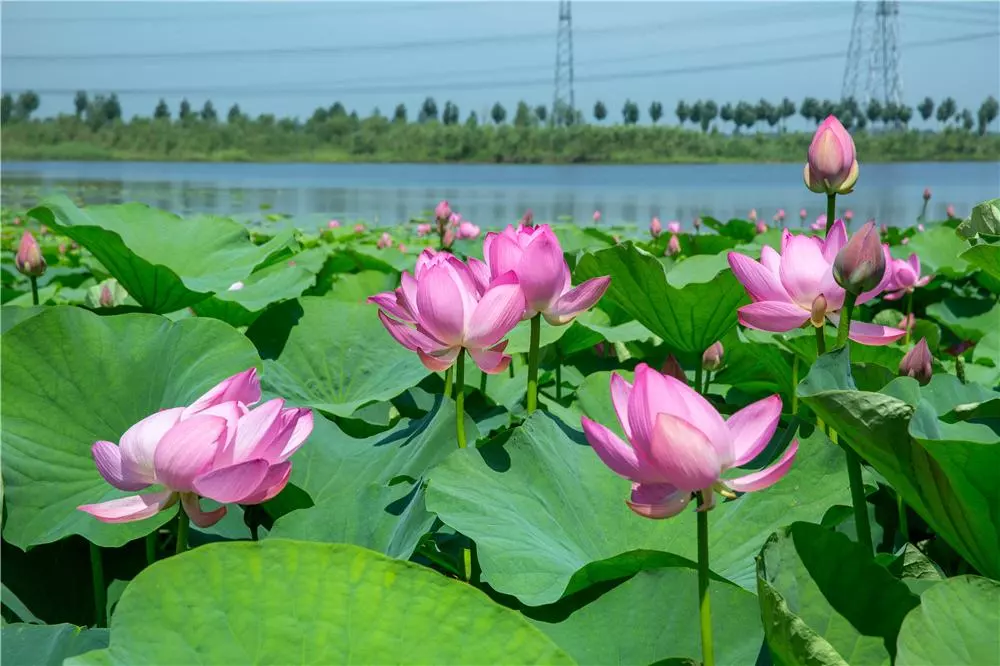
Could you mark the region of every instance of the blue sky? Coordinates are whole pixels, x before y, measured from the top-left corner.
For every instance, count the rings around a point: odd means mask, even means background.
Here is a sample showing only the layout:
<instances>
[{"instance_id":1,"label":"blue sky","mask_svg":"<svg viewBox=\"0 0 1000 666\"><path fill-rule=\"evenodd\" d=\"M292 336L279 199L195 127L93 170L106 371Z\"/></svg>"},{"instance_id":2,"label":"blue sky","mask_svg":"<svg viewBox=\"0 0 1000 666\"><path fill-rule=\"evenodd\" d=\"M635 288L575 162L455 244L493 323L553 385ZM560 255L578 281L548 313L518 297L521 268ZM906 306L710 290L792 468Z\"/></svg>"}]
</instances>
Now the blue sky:
<instances>
[{"instance_id":1,"label":"blue sky","mask_svg":"<svg viewBox=\"0 0 1000 666\"><path fill-rule=\"evenodd\" d=\"M382 2L265 2L41 1L2 2L2 89L42 89L42 115L72 111L72 91L119 92L125 115L150 115L159 97L164 97L174 111L183 96L197 108L209 97L221 114L236 101L245 112L308 117L316 106L340 102L366 116L375 106L389 114L397 102L406 103L412 118L425 95L458 103L463 119L470 110L480 115L498 100L511 111L519 98L534 104L551 104L557 2ZM617 0L573 3L577 104L589 119L595 100L603 100L615 122L626 99L638 101L644 117L651 101L662 101L670 123L678 99L727 101L840 96L846 53L855 2L754 1L628 2ZM927 94L937 101L949 95L974 112L986 95L1000 96L1000 2L922 2L902 0L898 23L904 102L914 105ZM755 63L772 60L780 63L763 67Z\"/></svg>"}]
</instances>

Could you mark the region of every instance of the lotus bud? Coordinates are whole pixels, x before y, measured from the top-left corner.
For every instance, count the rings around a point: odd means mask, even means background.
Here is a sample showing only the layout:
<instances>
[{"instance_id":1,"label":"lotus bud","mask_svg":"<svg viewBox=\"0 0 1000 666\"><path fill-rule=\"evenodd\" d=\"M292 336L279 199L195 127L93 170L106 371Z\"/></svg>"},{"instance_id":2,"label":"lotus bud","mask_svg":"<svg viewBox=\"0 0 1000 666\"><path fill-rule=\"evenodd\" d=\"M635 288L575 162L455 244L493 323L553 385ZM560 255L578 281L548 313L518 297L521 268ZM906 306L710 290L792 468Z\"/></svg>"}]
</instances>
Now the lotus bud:
<instances>
[{"instance_id":1,"label":"lotus bud","mask_svg":"<svg viewBox=\"0 0 1000 666\"><path fill-rule=\"evenodd\" d=\"M751 209L748 214L748 219L751 221L756 221L757 219L757 213L756 209Z\"/></svg>"},{"instance_id":2,"label":"lotus bud","mask_svg":"<svg viewBox=\"0 0 1000 666\"><path fill-rule=\"evenodd\" d=\"M448 222L451 226L456 228L459 227L462 222L462 218L458 213L452 212L448 218Z\"/></svg>"},{"instance_id":3,"label":"lotus bud","mask_svg":"<svg viewBox=\"0 0 1000 666\"><path fill-rule=\"evenodd\" d=\"M822 328L825 324L825 320L828 304L827 300L823 294L821 294L815 298L811 306L810 322L817 328Z\"/></svg>"},{"instance_id":4,"label":"lotus bud","mask_svg":"<svg viewBox=\"0 0 1000 666\"><path fill-rule=\"evenodd\" d=\"M328 228L331 229L339 228L342 224L338 221L340 220L333 219L328 222Z\"/></svg>"},{"instance_id":5,"label":"lotus bud","mask_svg":"<svg viewBox=\"0 0 1000 666\"><path fill-rule=\"evenodd\" d=\"M406 253L407 249L405 245L401 242L398 244L398 248L401 253Z\"/></svg>"},{"instance_id":6,"label":"lotus bud","mask_svg":"<svg viewBox=\"0 0 1000 666\"><path fill-rule=\"evenodd\" d=\"M799 212L800 220L804 221L807 218L808 214L807 210L805 208L801 208Z\"/></svg>"},{"instance_id":7,"label":"lotus bud","mask_svg":"<svg viewBox=\"0 0 1000 666\"><path fill-rule=\"evenodd\" d=\"M455 233L450 229L445 231L442 237L442 246L445 248L449 248L454 243L455 237Z\"/></svg>"},{"instance_id":8,"label":"lotus bud","mask_svg":"<svg viewBox=\"0 0 1000 666\"><path fill-rule=\"evenodd\" d=\"M809 147L807 163L804 169L804 181L808 189L814 192L830 194L847 194L852 191L857 180L859 171L853 139L837 118L831 114L818 128Z\"/></svg>"},{"instance_id":9,"label":"lotus bud","mask_svg":"<svg viewBox=\"0 0 1000 666\"><path fill-rule=\"evenodd\" d=\"M768 225L762 221L757 223L756 227L756 231L759 235L768 231Z\"/></svg>"},{"instance_id":10,"label":"lotus bud","mask_svg":"<svg viewBox=\"0 0 1000 666\"><path fill-rule=\"evenodd\" d=\"M387 232L383 232L376 244L378 249L383 249L388 248L392 246L393 242L391 235Z\"/></svg>"},{"instance_id":11,"label":"lotus bud","mask_svg":"<svg viewBox=\"0 0 1000 666\"><path fill-rule=\"evenodd\" d=\"M905 237L901 239L900 244L902 245L906 245L908 244L910 240L909 237Z\"/></svg>"},{"instance_id":12,"label":"lotus bud","mask_svg":"<svg viewBox=\"0 0 1000 666\"><path fill-rule=\"evenodd\" d=\"M900 363L899 370L900 375L914 378L922 385L926 385L930 380L933 372L932 367L932 357L925 338L921 338L919 342L905 354Z\"/></svg>"},{"instance_id":13,"label":"lotus bud","mask_svg":"<svg viewBox=\"0 0 1000 666\"><path fill-rule=\"evenodd\" d=\"M600 220L602 216L601 211L597 210L595 210L593 214L593 219L594 223L598 223Z\"/></svg>"},{"instance_id":14,"label":"lotus bud","mask_svg":"<svg viewBox=\"0 0 1000 666\"><path fill-rule=\"evenodd\" d=\"M361 234L365 232L365 228L364 224L358 223L360 224L356 224L354 228L354 232L358 234Z\"/></svg>"},{"instance_id":15,"label":"lotus bud","mask_svg":"<svg viewBox=\"0 0 1000 666\"><path fill-rule=\"evenodd\" d=\"M704 370L711 371L716 371L721 367L724 353L724 348L721 342L717 341L710 346L703 354L702 359L702 366Z\"/></svg>"},{"instance_id":16,"label":"lotus bud","mask_svg":"<svg viewBox=\"0 0 1000 666\"><path fill-rule=\"evenodd\" d=\"M925 188L923 192L923 197L924 201L929 201L931 198L932 194L930 188Z\"/></svg>"},{"instance_id":17,"label":"lotus bud","mask_svg":"<svg viewBox=\"0 0 1000 666\"><path fill-rule=\"evenodd\" d=\"M44 274L47 266L38 244L31 232L25 231L21 238L15 258L15 265L18 271L27 276L36 278Z\"/></svg>"},{"instance_id":18,"label":"lotus bud","mask_svg":"<svg viewBox=\"0 0 1000 666\"><path fill-rule=\"evenodd\" d=\"M694 219L693 225L696 231L701 229L702 223L702 222L700 217Z\"/></svg>"},{"instance_id":19,"label":"lotus bud","mask_svg":"<svg viewBox=\"0 0 1000 666\"><path fill-rule=\"evenodd\" d=\"M417 236L422 237L427 235L431 232L432 228L431 224L425 223L421 223L423 224L418 224L417 229Z\"/></svg>"},{"instance_id":20,"label":"lotus bud","mask_svg":"<svg viewBox=\"0 0 1000 666\"><path fill-rule=\"evenodd\" d=\"M778 209L773 218L773 221L780 223L784 221L786 216L786 213L784 209Z\"/></svg>"},{"instance_id":21,"label":"lotus bud","mask_svg":"<svg viewBox=\"0 0 1000 666\"><path fill-rule=\"evenodd\" d=\"M956 218L956 213L955 209L953 205L949 204L946 209L946 214L949 219L953 219Z\"/></svg>"},{"instance_id":22,"label":"lotus bud","mask_svg":"<svg viewBox=\"0 0 1000 666\"><path fill-rule=\"evenodd\" d=\"M917 227L917 231L920 232L924 232L925 230L925 228L923 224L922 223L918 223Z\"/></svg>"},{"instance_id":23,"label":"lotus bud","mask_svg":"<svg viewBox=\"0 0 1000 666\"><path fill-rule=\"evenodd\" d=\"M99 299L99 305L103 308L109 308L114 306L114 296L108 284L104 283L101 287Z\"/></svg>"},{"instance_id":24,"label":"lotus bud","mask_svg":"<svg viewBox=\"0 0 1000 666\"><path fill-rule=\"evenodd\" d=\"M674 220L667 223L667 230L672 233L677 234L681 233L682 229L679 221Z\"/></svg>"},{"instance_id":25,"label":"lotus bud","mask_svg":"<svg viewBox=\"0 0 1000 666\"><path fill-rule=\"evenodd\" d=\"M525 227L532 227L534 222L533 212L531 209L527 209L520 221L520 224Z\"/></svg>"},{"instance_id":26,"label":"lotus bud","mask_svg":"<svg viewBox=\"0 0 1000 666\"><path fill-rule=\"evenodd\" d=\"M882 281L886 268L885 253L873 223L866 223L839 252L834 261L833 272L836 282L847 291L856 295L872 290Z\"/></svg>"},{"instance_id":27,"label":"lotus bud","mask_svg":"<svg viewBox=\"0 0 1000 666\"><path fill-rule=\"evenodd\" d=\"M666 248L665 255L668 256L675 256L681 252L681 248L679 240L677 235L671 235Z\"/></svg>"},{"instance_id":28,"label":"lotus bud","mask_svg":"<svg viewBox=\"0 0 1000 666\"><path fill-rule=\"evenodd\" d=\"M451 215L450 203L446 200L441 200L437 205L435 209L435 216L439 221L443 220L447 220Z\"/></svg>"},{"instance_id":29,"label":"lotus bud","mask_svg":"<svg viewBox=\"0 0 1000 666\"><path fill-rule=\"evenodd\" d=\"M853 220L854 214L852 210L850 209L846 209L843 216L845 222L849 223Z\"/></svg>"},{"instance_id":30,"label":"lotus bud","mask_svg":"<svg viewBox=\"0 0 1000 666\"><path fill-rule=\"evenodd\" d=\"M661 369L661 374L673 377L678 380L687 384L687 378L683 369L674 355L670 354L665 361Z\"/></svg>"},{"instance_id":31,"label":"lotus bud","mask_svg":"<svg viewBox=\"0 0 1000 666\"><path fill-rule=\"evenodd\" d=\"M650 233L653 238L657 238L662 232L663 228L661 223L658 217L653 217L649 227Z\"/></svg>"}]
</instances>

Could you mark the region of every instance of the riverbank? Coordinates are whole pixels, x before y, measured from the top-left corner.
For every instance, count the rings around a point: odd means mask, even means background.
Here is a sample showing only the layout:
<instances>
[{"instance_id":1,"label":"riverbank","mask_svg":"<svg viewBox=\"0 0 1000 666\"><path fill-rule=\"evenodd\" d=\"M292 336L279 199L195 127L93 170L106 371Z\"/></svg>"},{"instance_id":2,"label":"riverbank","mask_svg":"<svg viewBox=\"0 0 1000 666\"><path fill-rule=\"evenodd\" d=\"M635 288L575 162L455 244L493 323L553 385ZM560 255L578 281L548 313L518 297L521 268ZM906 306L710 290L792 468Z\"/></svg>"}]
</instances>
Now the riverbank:
<instances>
[{"instance_id":1,"label":"riverbank","mask_svg":"<svg viewBox=\"0 0 1000 666\"><path fill-rule=\"evenodd\" d=\"M186 124L140 119L92 130L79 120L63 119L8 124L3 130L3 161L99 161L329 163L632 164L704 164L801 163L812 134L804 132L764 132L735 135L662 126L575 126L570 128L417 124L378 123L368 119L332 132L284 121L274 124L259 121ZM880 133L855 132L858 153L869 163L965 161L1000 161L1000 134L980 135L953 129L939 133L908 131Z\"/></svg>"}]
</instances>

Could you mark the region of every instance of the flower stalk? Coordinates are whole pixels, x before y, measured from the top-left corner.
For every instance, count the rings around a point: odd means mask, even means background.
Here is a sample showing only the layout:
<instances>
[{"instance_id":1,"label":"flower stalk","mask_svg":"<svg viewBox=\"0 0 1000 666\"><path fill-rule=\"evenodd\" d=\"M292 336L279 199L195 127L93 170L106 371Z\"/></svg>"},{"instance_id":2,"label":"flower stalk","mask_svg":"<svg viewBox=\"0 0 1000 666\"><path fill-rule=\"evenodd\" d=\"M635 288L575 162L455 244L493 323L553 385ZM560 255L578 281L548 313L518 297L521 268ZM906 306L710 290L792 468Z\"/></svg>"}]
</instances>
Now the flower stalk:
<instances>
[{"instance_id":1,"label":"flower stalk","mask_svg":"<svg viewBox=\"0 0 1000 666\"><path fill-rule=\"evenodd\" d=\"M188 515L182 507L178 512L177 519L176 544L175 553L180 554L186 551L188 547L189 519Z\"/></svg>"},{"instance_id":2,"label":"flower stalk","mask_svg":"<svg viewBox=\"0 0 1000 666\"><path fill-rule=\"evenodd\" d=\"M466 448L466 438L464 426L464 367L465 353L464 349L460 351L455 364L455 385L456 419L458 447L462 449Z\"/></svg>"},{"instance_id":3,"label":"flower stalk","mask_svg":"<svg viewBox=\"0 0 1000 666\"><path fill-rule=\"evenodd\" d=\"M538 370L541 318L541 314L536 314L530 321L530 341L528 363L527 396L527 414L531 414L537 409L538 375Z\"/></svg>"},{"instance_id":4,"label":"flower stalk","mask_svg":"<svg viewBox=\"0 0 1000 666\"><path fill-rule=\"evenodd\" d=\"M697 514L698 566L699 606L699 617L702 651L702 662L704 666L714 666L714 656L709 589L708 510L701 510L705 501L703 495L699 492L697 498L699 510Z\"/></svg>"},{"instance_id":5,"label":"flower stalk","mask_svg":"<svg viewBox=\"0 0 1000 666\"><path fill-rule=\"evenodd\" d=\"M832 226L835 220L836 203L836 192L827 194L827 209L825 233L829 234Z\"/></svg>"}]
</instances>

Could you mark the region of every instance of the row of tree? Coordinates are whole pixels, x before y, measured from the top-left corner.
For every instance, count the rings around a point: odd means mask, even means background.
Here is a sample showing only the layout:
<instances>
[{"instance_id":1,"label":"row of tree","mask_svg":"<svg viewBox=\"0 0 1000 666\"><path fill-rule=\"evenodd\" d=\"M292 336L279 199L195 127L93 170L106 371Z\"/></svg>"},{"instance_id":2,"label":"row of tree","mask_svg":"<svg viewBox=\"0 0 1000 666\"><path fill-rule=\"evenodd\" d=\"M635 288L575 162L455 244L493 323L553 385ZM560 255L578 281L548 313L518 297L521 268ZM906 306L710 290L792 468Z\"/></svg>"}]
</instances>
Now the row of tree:
<instances>
[{"instance_id":1,"label":"row of tree","mask_svg":"<svg viewBox=\"0 0 1000 666\"><path fill-rule=\"evenodd\" d=\"M787 97L776 103L763 99L755 103L743 101L718 105L714 100L679 101L674 112L681 126L689 122L707 132L716 121L732 124L735 134L756 127L784 132L787 121L798 113L805 119L817 124L830 115L836 115L848 128L861 130L880 125L882 129L904 129L913 118L914 109L904 104L886 103L873 99L863 108L853 97L836 102L808 97L798 105ZM1000 103L991 96L982 102L975 116L969 109L958 110L955 100L949 97L937 104L928 96L915 109L925 122L934 117L944 127L955 126L971 132L975 128L982 136L1000 113ZM83 90L74 97L75 116L95 130L121 119L123 112L116 94L90 96ZM531 106L522 100L517 105L511 123L516 127L529 127L550 124L571 125L585 123L582 113L575 109L557 108L552 114L545 105ZM0 101L0 117L3 123L29 120L41 101L36 93L28 91L15 98L5 93ZM440 110L433 97L427 97L419 108L416 119L418 123L439 122L445 125L460 124L459 106L448 100ZM219 116L211 100L206 100L200 110L195 110L185 98L178 107L177 118L181 124L219 122ZM318 107L306 123L316 125L341 119L358 121L358 115L337 102L329 107ZM636 125L640 119L640 109L637 103L627 99L621 111L623 125ZM489 120L496 125L506 124L508 117L507 109L497 101L488 112ZM665 115L662 103L655 101L648 107L648 118L654 124L659 123ZM152 118L159 120L171 120L171 110L162 98L153 111ZM392 123L409 123L407 106L399 103L392 113ZM601 124L610 114L604 101L596 101L592 117ZM226 114L226 122L237 123L247 119L237 103ZM477 126L481 121L473 111L466 118L466 125ZM380 111L375 109L372 117L381 117Z\"/></svg>"}]
</instances>

